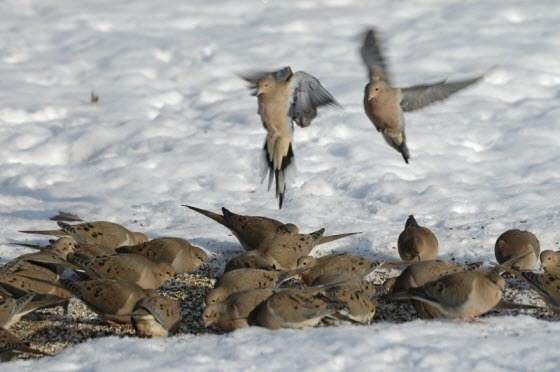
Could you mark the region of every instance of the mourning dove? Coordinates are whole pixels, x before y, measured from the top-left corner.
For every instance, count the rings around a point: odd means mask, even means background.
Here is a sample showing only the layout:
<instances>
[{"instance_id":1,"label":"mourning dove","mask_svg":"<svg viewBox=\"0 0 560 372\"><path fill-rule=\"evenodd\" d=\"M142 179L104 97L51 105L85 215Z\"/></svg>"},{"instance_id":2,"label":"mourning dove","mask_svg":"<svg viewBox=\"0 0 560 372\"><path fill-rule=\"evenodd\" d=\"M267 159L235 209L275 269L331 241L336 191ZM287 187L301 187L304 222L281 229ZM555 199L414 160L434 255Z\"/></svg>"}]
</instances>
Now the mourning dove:
<instances>
[{"instance_id":1,"label":"mourning dove","mask_svg":"<svg viewBox=\"0 0 560 372\"><path fill-rule=\"evenodd\" d=\"M376 308L376 303L373 298L379 293L378 288L374 285L353 275L344 282L333 286L331 285L322 292L325 296L335 301L344 303L346 307L333 315L325 319L325 323L331 325L350 324L348 323L370 324L375 314ZM317 285L324 281L324 285L328 285L324 275L316 279L313 285ZM339 280L345 276L331 277L330 280Z\"/></svg>"},{"instance_id":2,"label":"mourning dove","mask_svg":"<svg viewBox=\"0 0 560 372\"><path fill-rule=\"evenodd\" d=\"M93 258L85 258L75 254L69 254L67 257L69 262L83 269L87 275L93 278L126 280L135 283L141 287L147 289L155 289L160 287L164 282L173 278L175 274L172 266L164 262L154 262L143 256L125 253L116 255Z\"/></svg>"},{"instance_id":3,"label":"mourning dove","mask_svg":"<svg viewBox=\"0 0 560 372\"><path fill-rule=\"evenodd\" d=\"M234 270L248 268L270 270L276 270L276 268L259 253L253 253L256 251L251 251L242 254L238 256L234 257L227 262L224 269L224 273Z\"/></svg>"},{"instance_id":4,"label":"mourning dove","mask_svg":"<svg viewBox=\"0 0 560 372\"><path fill-rule=\"evenodd\" d=\"M24 310L28 303L35 297L36 293L31 293L21 297L17 299L7 296L0 298L0 327L7 328L16 323L24 314Z\"/></svg>"},{"instance_id":5,"label":"mourning dove","mask_svg":"<svg viewBox=\"0 0 560 372\"><path fill-rule=\"evenodd\" d=\"M502 296L506 283L496 270L477 270L455 273L448 275L417 288L410 288L406 291L393 293L387 297L391 299L414 299L430 305L439 311L433 317L458 318L474 318L491 310L502 300Z\"/></svg>"},{"instance_id":6,"label":"mourning dove","mask_svg":"<svg viewBox=\"0 0 560 372\"><path fill-rule=\"evenodd\" d=\"M0 361L4 362L13 360L19 355L23 353L42 355L52 355L41 351L30 347L30 344L21 340L15 335L9 331L3 328L0 328Z\"/></svg>"},{"instance_id":7,"label":"mourning dove","mask_svg":"<svg viewBox=\"0 0 560 372\"><path fill-rule=\"evenodd\" d=\"M244 249L250 251L258 248L261 243L277 232L278 227L285 224L279 221L267 217L244 215L236 214L222 207L222 215L192 206L183 205L215 221L229 229L238 240ZM358 232L326 236L322 236L317 245L326 243L360 233ZM287 224L297 229L296 234L299 230L294 224Z\"/></svg>"},{"instance_id":8,"label":"mourning dove","mask_svg":"<svg viewBox=\"0 0 560 372\"><path fill-rule=\"evenodd\" d=\"M249 318L249 323L270 329L311 327L317 325L324 317L329 316L346 308L346 304L342 302L331 299L322 294L322 288L310 287L300 289L296 288L283 289L276 292L253 311Z\"/></svg>"},{"instance_id":9,"label":"mourning dove","mask_svg":"<svg viewBox=\"0 0 560 372\"><path fill-rule=\"evenodd\" d=\"M232 293L247 289L266 288L276 288L285 281L299 274L302 270L295 269L283 272L277 271L271 271L260 269L238 269L224 273L216 282L213 289L209 291L204 302L208 305L212 303L222 301Z\"/></svg>"},{"instance_id":10,"label":"mourning dove","mask_svg":"<svg viewBox=\"0 0 560 372\"><path fill-rule=\"evenodd\" d=\"M174 270L177 274L190 273L206 262L207 258L206 252L199 248L192 245L184 239L166 237L160 238L132 246L116 248L118 253L126 253L142 255L155 262L165 262L172 266Z\"/></svg>"},{"instance_id":11,"label":"mourning dove","mask_svg":"<svg viewBox=\"0 0 560 372\"><path fill-rule=\"evenodd\" d=\"M260 72L242 76L250 85L258 99L258 113L267 132L262 155L263 161L267 166L262 168L261 175L263 182L268 172L269 178L268 190L275 179L276 191L276 196L279 200L279 208L282 208L287 183L295 170L293 146L293 122L303 128L309 126L317 114L317 108L324 105L340 106L329 92L325 90L316 78L302 71L293 73L289 66L274 72Z\"/></svg>"},{"instance_id":12,"label":"mourning dove","mask_svg":"<svg viewBox=\"0 0 560 372\"><path fill-rule=\"evenodd\" d=\"M53 239L49 240L50 244L45 246L32 244L20 243L12 243L14 244L37 250L44 252L54 253L59 255L65 259L68 253L73 253L75 250L76 244L75 240L69 237L62 237L55 240Z\"/></svg>"},{"instance_id":13,"label":"mourning dove","mask_svg":"<svg viewBox=\"0 0 560 372\"><path fill-rule=\"evenodd\" d=\"M514 230L509 230L500 235L495 244L495 254L497 261L501 264L515 257L517 257L526 253L531 253L524 258L513 265L513 267L522 270L530 270L534 269L536 263L540 253L540 245L535 235L530 232L513 229Z\"/></svg>"},{"instance_id":14,"label":"mourning dove","mask_svg":"<svg viewBox=\"0 0 560 372\"><path fill-rule=\"evenodd\" d=\"M17 274L46 280L54 282L58 279L60 273L63 269L58 266L65 263L64 260L59 256L57 254L45 252L39 252L30 254L22 255L0 268L0 273L7 274Z\"/></svg>"},{"instance_id":15,"label":"mourning dove","mask_svg":"<svg viewBox=\"0 0 560 372\"><path fill-rule=\"evenodd\" d=\"M435 102L440 101L480 80L481 77L454 82L441 81L433 84L425 84L402 88L395 88L391 86L388 69L375 30L368 30L361 51L362 58L368 69L370 81L365 87L364 100L363 100L365 112L376 128L381 133L388 144L401 153L406 163L408 163L410 156L406 141L404 112L417 110Z\"/></svg>"},{"instance_id":16,"label":"mourning dove","mask_svg":"<svg viewBox=\"0 0 560 372\"><path fill-rule=\"evenodd\" d=\"M343 253L341 254L329 255L320 257L316 259L314 265L308 270L302 273L302 279L306 285L310 285L320 276L331 273L349 273L354 274L360 277L364 277L376 270L383 264L383 261L373 261L347 253Z\"/></svg>"},{"instance_id":17,"label":"mourning dove","mask_svg":"<svg viewBox=\"0 0 560 372\"><path fill-rule=\"evenodd\" d=\"M543 298L549 307L556 313L560 313L560 276L547 273L543 274L539 274L527 271L520 272L520 274Z\"/></svg>"},{"instance_id":18,"label":"mourning dove","mask_svg":"<svg viewBox=\"0 0 560 372\"><path fill-rule=\"evenodd\" d=\"M65 279L59 279L60 284L70 291L100 317L110 323L130 323L133 311L138 301L145 297L158 297L157 291L144 289L133 282L113 279L97 279L81 281L73 281Z\"/></svg>"},{"instance_id":19,"label":"mourning dove","mask_svg":"<svg viewBox=\"0 0 560 372\"><path fill-rule=\"evenodd\" d=\"M257 251L277 269L285 270L294 269L298 266L298 260L303 257L308 256L319 240L324 232L324 228L309 234L300 234L291 232L284 230L285 225L281 225L278 229L276 234L261 244Z\"/></svg>"},{"instance_id":20,"label":"mourning dove","mask_svg":"<svg viewBox=\"0 0 560 372\"><path fill-rule=\"evenodd\" d=\"M393 283L387 283L387 287L391 286L387 292L401 292L406 291L412 288L416 288L421 287L430 282L434 281L451 274L456 273L475 270L481 267L483 263L479 262L468 264L461 264L453 262L439 261L420 261L412 264L403 270L403 272L395 279ZM412 304L417 313L423 318L428 319L444 316L438 308L427 303L415 300L412 300Z\"/></svg>"},{"instance_id":21,"label":"mourning dove","mask_svg":"<svg viewBox=\"0 0 560 372\"><path fill-rule=\"evenodd\" d=\"M543 268L545 272L555 275L560 275L560 251L544 250L540 255L540 260Z\"/></svg>"},{"instance_id":22,"label":"mourning dove","mask_svg":"<svg viewBox=\"0 0 560 372\"><path fill-rule=\"evenodd\" d=\"M222 301L213 303L205 307L202 313L202 319L206 327L214 326L226 331L232 331L236 329L248 327L248 317L253 310L260 304L271 296L273 292L273 288L260 288L256 289L251 289L235 292Z\"/></svg>"},{"instance_id":23,"label":"mourning dove","mask_svg":"<svg viewBox=\"0 0 560 372\"><path fill-rule=\"evenodd\" d=\"M434 234L427 228L419 226L412 214L407 220L404 229L399 236L398 241L398 251L402 260L411 261L416 260L420 261L425 260L432 260L437 258L438 250L438 241Z\"/></svg>"},{"instance_id":24,"label":"mourning dove","mask_svg":"<svg viewBox=\"0 0 560 372\"><path fill-rule=\"evenodd\" d=\"M70 236L79 243L84 244L95 244L111 248L115 248L123 246L139 244L149 240L143 233L137 232L133 232L121 225L115 223L104 221L100 221L88 222L72 225L59 221L58 224L61 230L33 230L19 231L25 233L58 236Z\"/></svg>"},{"instance_id":25,"label":"mourning dove","mask_svg":"<svg viewBox=\"0 0 560 372\"><path fill-rule=\"evenodd\" d=\"M36 278L15 274L4 274L0 276L0 286L3 290L3 291L8 293L15 297L20 297L30 293L35 293L39 295L51 295L59 298L62 300L67 300L72 297L72 294L67 290L56 283L41 279L42 278Z\"/></svg>"},{"instance_id":26,"label":"mourning dove","mask_svg":"<svg viewBox=\"0 0 560 372\"><path fill-rule=\"evenodd\" d=\"M170 298L158 296L159 297L149 297L141 298L136 304L131 315L132 323L138 337L157 338L167 337L172 334L178 326L182 318L182 313L177 301Z\"/></svg>"}]
</instances>

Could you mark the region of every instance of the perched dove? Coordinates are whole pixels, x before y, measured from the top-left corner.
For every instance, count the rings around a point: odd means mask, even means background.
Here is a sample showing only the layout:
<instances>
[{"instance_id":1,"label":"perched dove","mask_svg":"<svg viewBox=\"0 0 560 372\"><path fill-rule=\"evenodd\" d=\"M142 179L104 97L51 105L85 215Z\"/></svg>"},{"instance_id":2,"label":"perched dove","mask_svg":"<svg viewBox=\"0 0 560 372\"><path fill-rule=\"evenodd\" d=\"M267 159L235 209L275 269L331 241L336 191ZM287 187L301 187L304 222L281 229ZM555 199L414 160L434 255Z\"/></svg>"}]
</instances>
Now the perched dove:
<instances>
[{"instance_id":1,"label":"perched dove","mask_svg":"<svg viewBox=\"0 0 560 372\"><path fill-rule=\"evenodd\" d=\"M277 198L279 198L279 209L282 206L286 189L286 185L295 169L293 148L292 147L294 122L302 128L309 126L317 114L317 108L324 105L340 106L329 92L325 90L317 79L302 71L293 73L289 66L274 72L264 72L249 74L242 76L250 85L258 99L258 113L267 132L262 155L264 165L261 173L262 181L269 175L269 190L274 179L275 181Z\"/></svg>"},{"instance_id":2,"label":"perched dove","mask_svg":"<svg viewBox=\"0 0 560 372\"><path fill-rule=\"evenodd\" d=\"M245 290L233 293L222 301L213 303L205 307L202 313L202 319L206 327L210 326L214 326L227 331L232 331L236 329L248 327L248 323L247 319L251 312L260 304L271 296L273 292L272 288L258 288Z\"/></svg>"},{"instance_id":3,"label":"perched dove","mask_svg":"<svg viewBox=\"0 0 560 372\"><path fill-rule=\"evenodd\" d=\"M483 263L479 262L468 264L462 264L444 261L420 261L412 264L403 270L403 271L394 281L388 292L401 292L406 291L412 288L416 288L421 287L430 282L434 281L451 274L456 273L475 270L481 267ZM442 317L442 314L438 308L422 301L412 300L412 304L417 313L423 318L428 319Z\"/></svg>"},{"instance_id":4,"label":"perched dove","mask_svg":"<svg viewBox=\"0 0 560 372\"><path fill-rule=\"evenodd\" d=\"M69 236L76 240L79 244L95 244L111 248L115 248L123 246L139 244L148 240L144 234L139 232L133 232L121 225L115 223L104 221L87 222L73 225L59 221L58 224L61 230L29 230L20 232L26 233L59 236Z\"/></svg>"},{"instance_id":5,"label":"perched dove","mask_svg":"<svg viewBox=\"0 0 560 372\"><path fill-rule=\"evenodd\" d=\"M410 156L406 141L404 112L417 110L432 103L446 99L451 95L467 87L481 79L481 77L455 82L449 82L443 81L432 84L426 84L403 88L395 88L391 86L388 70L375 30L368 30L361 51L362 58L368 69L370 81L366 86L363 102L366 114L378 131L382 133L385 140L389 145L401 153L406 163L408 163Z\"/></svg>"},{"instance_id":6,"label":"perched dove","mask_svg":"<svg viewBox=\"0 0 560 372\"><path fill-rule=\"evenodd\" d=\"M398 251L402 260L409 261L417 260L419 261L436 259L438 252L438 241L434 234L427 228L419 226L412 214L407 220L404 229L399 236L398 241Z\"/></svg>"},{"instance_id":7,"label":"perched dove","mask_svg":"<svg viewBox=\"0 0 560 372\"><path fill-rule=\"evenodd\" d=\"M179 325L182 317L182 313L177 301L170 298L158 296L159 297L144 297L137 302L131 314L132 322L138 336L141 337L153 338L158 337L158 338L167 337L173 333Z\"/></svg>"},{"instance_id":8,"label":"perched dove","mask_svg":"<svg viewBox=\"0 0 560 372\"><path fill-rule=\"evenodd\" d=\"M178 238L163 237L165 238L159 238L133 246L116 248L118 253L126 253L142 255L155 262L164 262L172 266L174 270L177 274L189 273L194 271L201 265L205 263L207 259L207 255L205 251L197 247L193 246L186 240Z\"/></svg>"},{"instance_id":9,"label":"perched dove","mask_svg":"<svg viewBox=\"0 0 560 372\"><path fill-rule=\"evenodd\" d=\"M278 291L257 307L251 314L249 318L249 324L252 324L270 329L311 327L319 324L324 317L332 315L346 308L346 303L331 299L322 294L323 288L312 287L302 288L303 289L293 288L283 289Z\"/></svg>"},{"instance_id":10,"label":"perched dove","mask_svg":"<svg viewBox=\"0 0 560 372\"><path fill-rule=\"evenodd\" d=\"M288 231L283 228L288 225L281 225L278 229L276 234L261 244L257 251L277 269L284 270L295 269L298 265L298 260L303 257L308 256L312 249L314 248L324 232L324 228L309 234L301 234Z\"/></svg>"},{"instance_id":11,"label":"perched dove","mask_svg":"<svg viewBox=\"0 0 560 372\"><path fill-rule=\"evenodd\" d=\"M219 302L224 300L231 294L243 290L261 288L278 288L283 282L298 274L302 271L297 269L283 272L248 268L250 269L238 269L224 273L216 282L214 288L209 291L204 302L208 305L215 302Z\"/></svg>"},{"instance_id":12,"label":"perched dove","mask_svg":"<svg viewBox=\"0 0 560 372\"><path fill-rule=\"evenodd\" d=\"M33 348L31 348L29 343L21 341L18 337L9 331L3 328L0 328L0 361L4 362L13 360L19 355L23 353L33 354L40 355L52 355Z\"/></svg>"},{"instance_id":13,"label":"perched dove","mask_svg":"<svg viewBox=\"0 0 560 372\"><path fill-rule=\"evenodd\" d=\"M93 311L106 321L110 323L131 323L132 314L137 303L144 297L158 297L157 291L144 289L132 282L112 279L99 279L80 281L73 281L62 278L59 282L79 299L83 302Z\"/></svg>"},{"instance_id":14,"label":"perched dove","mask_svg":"<svg viewBox=\"0 0 560 372\"><path fill-rule=\"evenodd\" d=\"M539 274L527 271L522 271L521 275L543 298L550 308L556 313L560 313L560 276L547 273L543 274Z\"/></svg>"},{"instance_id":15,"label":"perched dove","mask_svg":"<svg viewBox=\"0 0 560 372\"><path fill-rule=\"evenodd\" d=\"M0 299L0 327L7 328L16 323L25 314L24 310L28 303L35 297L36 293L31 293L16 299L7 296Z\"/></svg>"},{"instance_id":16,"label":"perched dove","mask_svg":"<svg viewBox=\"0 0 560 372\"><path fill-rule=\"evenodd\" d=\"M540 255L540 260L543 268L545 272L555 275L560 275L560 251L544 250Z\"/></svg>"},{"instance_id":17,"label":"perched dove","mask_svg":"<svg viewBox=\"0 0 560 372\"><path fill-rule=\"evenodd\" d=\"M495 254L497 261L501 264L513 258L523 255L527 253L531 253L524 258L513 265L512 267L521 270L533 270L534 268L540 253L540 245L535 235L530 232L513 229L514 230L509 230L500 235L495 244Z\"/></svg>"},{"instance_id":18,"label":"perched dove","mask_svg":"<svg viewBox=\"0 0 560 372\"><path fill-rule=\"evenodd\" d=\"M264 241L276 233L278 227L285 224L279 221L267 217L243 215L236 214L222 207L222 215L192 206L183 205L215 221L229 229L238 240L245 250L250 251L256 249ZM326 243L353 235L359 234L359 232L348 233L326 236L322 236L317 245ZM298 234L299 230L294 224L286 224Z\"/></svg>"},{"instance_id":19,"label":"perched dove","mask_svg":"<svg viewBox=\"0 0 560 372\"><path fill-rule=\"evenodd\" d=\"M93 258L84 258L75 254L69 254L67 257L69 262L83 269L88 276L93 279L115 279L129 281L135 283L141 287L147 289L155 289L160 287L164 282L173 278L175 274L172 266L164 262L154 262L143 256L134 254L123 254Z\"/></svg>"},{"instance_id":20,"label":"perched dove","mask_svg":"<svg viewBox=\"0 0 560 372\"><path fill-rule=\"evenodd\" d=\"M347 273L354 274L359 277L364 277L376 270L383 264L383 261L373 261L347 253L341 253L343 254L328 255L315 259L314 265L308 270L302 273L302 278L305 284L310 285L319 277L326 274L343 273Z\"/></svg>"}]
</instances>

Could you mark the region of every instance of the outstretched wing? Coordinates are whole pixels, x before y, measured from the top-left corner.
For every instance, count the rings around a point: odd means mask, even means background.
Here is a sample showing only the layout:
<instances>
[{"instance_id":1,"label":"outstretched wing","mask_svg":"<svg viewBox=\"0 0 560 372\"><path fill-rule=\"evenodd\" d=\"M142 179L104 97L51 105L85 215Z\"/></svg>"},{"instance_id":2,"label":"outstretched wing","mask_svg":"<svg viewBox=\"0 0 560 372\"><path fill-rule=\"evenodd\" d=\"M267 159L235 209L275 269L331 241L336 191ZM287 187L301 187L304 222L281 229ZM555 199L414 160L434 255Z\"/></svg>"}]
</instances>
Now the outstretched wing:
<instances>
[{"instance_id":1,"label":"outstretched wing","mask_svg":"<svg viewBox=\"0 0 560 372\"><path fill-rule=\"evenodd\" d=\"M272 72L256 71L239 74L237 75L249 83L248 85L249 89L253 90L252 95L256 95L257 91L257 83L261 80L267 77L272 77L277 80L282 79L288 79L292 74L292 69L288 66L281 69Z\"/></svg>"},{"instance_id":2,"label":"outstretched wing","mask_svg":"<svg viewBox=\"0 0 560 372\"><path fill-rule=\"evenodd\" d=\"M385 59L383 55L376 31L371 29L366 32L366 35L361 50L362 58L368 69L369 76L371 80L382 80L389 81L389 75Z\"/></svg>"}]
</instances>

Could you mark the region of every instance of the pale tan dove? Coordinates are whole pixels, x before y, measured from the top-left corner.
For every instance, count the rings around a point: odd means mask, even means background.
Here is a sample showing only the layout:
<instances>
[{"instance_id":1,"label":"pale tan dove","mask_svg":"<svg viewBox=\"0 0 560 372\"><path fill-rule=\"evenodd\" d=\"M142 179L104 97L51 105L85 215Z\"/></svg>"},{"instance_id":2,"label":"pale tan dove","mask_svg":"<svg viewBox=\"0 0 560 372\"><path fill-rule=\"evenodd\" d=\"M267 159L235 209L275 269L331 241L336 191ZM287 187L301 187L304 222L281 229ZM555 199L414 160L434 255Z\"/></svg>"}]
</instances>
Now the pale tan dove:
<instances>
[{"instance_id":1,"label":"pale tan dove","mask_svg":"<svg viewBox=\"0 0 560 372\"><path fill-rule=\"evenodd\" d=\"M391 86L389 72L375 30L368 30L361 51L362 58L368 69L370 81L366 86L363 101L365 112L376 128L381 133L388 144L401 153L406 163L408 163L410 156L406 141L404 112L417 110L435 102L440 101L480 80L481 77L454 82L441 81L433 84L425 84L402 88L395 88Z\"/></svg>"},{"instance_id":2,"label":"pale tan dove","mask_svg":"<svg viewBox=\"0 0 560 372\"><path fill-rule=\"evenodd\" d=\"M544 250L540 255L540 260L543 268L545 272L555 275L560 275L560 251Z\"/></svg>"},{"instance_id":3,"label":"pale tan dove","mask_svg":"<svg viewBox=\"0 0 560 372\"><path fill-rule=\"evenodd\" d=\"M235 292L222 301L213 303L205 307L202 313L202 319L206 327L213 326L226 331L232 331L236 329L248 327L248 318L251 312L260 304L271 296L273 292L273 288L260 288L256 289L251 289Z\"/></svg>"},{"instance_id":4,"label":"pale tan dove","mask_svg":"<svg viewBox=\"0 0 560 372\"><path fill-rule=\"evenodd\" d=\"M300 289L296 288L290 288L279 290L256 308L251 314L249 318L249 323L270 329L311 327L319 324L324 317L332 315L346 308L346 304L331 299L322 294L324 288L310 287Z\"/></svg>"},{"instance_id":5,"label":"pale tan dove","mask_svg":"<svg viewBox=\"0 0 560 372\"><path fill-rule=\"evenodd\" d=\"M177 301L170 298L158 296L159 297L146 297L139 300L136 304L131 315L132 323L138 337L157 338L167 337L174 333L182 318L182 313Z\"/></svg>"},{"instance_id":6,"label":"pale tan dove","mask_svg":"<svg viewBox=\"0 0 560 372\"><path fill-rule=\"evenodd\" d=\"M276 186L276 195L279 200L279 208L282 207L287 184L295 171L294 154L292 146L293 136L293 122L303 128L309 126L317 114L317 108L324 105L340 106L329 92L325 90L316 78L302 71L293 73L289 66L277 71L253 73L242 76L250 85L258 99L258 113L261 119L263 126L267 132L262 155L264 165L261 174L263 182L268 172L269 178L269 190L274 179Z\"/></svg>"},{"instance_id":7,"label":"pale tan dove","mask_svg":"<svg viewBox=\"0 0 560 372\"><path fill-rule=\"evenodd\" d=\"M205 251L192 245L186 240L179 238L164 237L145 242L137 245L117 248L117 253L128 253L141 255L155 262L164 262L172 266L176 274L191 273L201 265L205 263L207 259L207 255Z\"/></svg>"},{"instance_id":8,"label":"pale tan dove","mask_svg":"<svg viewBox=\"0 0 560 372\"><path fill-rule=\"evenodd\" d=\"M373 261L347 253L343 253L341 254L329 255L320 257L316 259L314 265L308 270L302 273L302 278L305 284L310 285L320 276L332 273L349 273L360 277L364 277L381 267L384 261Z\"/></svg>"},{"instance_id":9,"label":"pale tan dove","mask_svg":"<svg viewBox=\"0 0 560 372\"><path fill-rule=\"evenodd\" d=\"M332 274L324 275L316 279L313 285L323 285L327 284L329 280L333 283L346 277L347 281L334 285L330 284L322 293L327 297L335 301L344 303L346 307L333 315L324 319L325 324L336 325L356 323L363 324L370 324L375 314L376 308L376 303L373 298L380 294L378 288L371 283L361 279L354 275L349 275L346 272L345 275L332 276Z\"/></svg>"},{"instance_id":10,"label":"pale tan dove","mask_svg":"<svg viewBox=\"0 0 560 372\"><path fill-rule=\"evenodd\" d=\"M437 258L438 250L438 241L434 234L427 228L419 226L412 214L407 220L404 229L399 236L398 241L398 251L402 260L409 261L419 260L418 261L432 260Z\"/></svg>"},{"instance_id":11,"label":"pale tan dove","mask_svg":"<svg viewBox=\"0 0 560 372\"><path fill-rule=\"evenodd\" d=\"M297 268L299 259L308 256L319 240L324 232L324 228L309 234L302 234L296 233L284 229L287 225L283 225L278 228L276 233L258 247L256 251L264 257L275 268L281 270L288 270Z\"/></svg>"},{"instance_id":12,"label":"pale tan dove","mask_svg":"<svg viewBox=\"0 0 560 372\"><path fill-rule=\"evenodd\" d=\"M30 347L30 344L21 340L15 335L9 331L3 328L0 328L0 361L3 362L10 361L14 359L19 355L23 353L34 354L39 355L50 356L51 354L46 353L36 349Z\"/></svg>"},{"instance_id":13,"label":"pale tan dove","mask_svg":"<svg viewBox=\"0 0 560 372\"><path fill-rule=\"evenodd\" d=\"M224 273L216 282L213 289L209 291L204 302L208 305L215 302L219 302L224 300L231 294L242 290L262 288L277 288L285 281L301 273L304 269L296 269L282 272L278 271L271 271L260 269L238 269Z\"/></svg>"},{"instance_id":14,"label":"pale tan dove","mask_svg":"<svg viewBox=\"0 0 560 372\"><path fill-rule=\"evenodd\" d=\"M543 274L539 274L526 271L519 273L543 298L549 307L556 313L560 313L560 276L547 273Z\"/></svg>"},{"instance_id":15,"label":"pale tan dove","mask_svg":"<svg viewBox=\"0 0 560 372\"><path fill-rule=\"evenodd\" d=\"M7 264L0 268L0 274L15 274L56 282L62 269L58 269L60 265L64 264L64 260L55 254L43 252L23 255L7 263Z\"/></svg>"},{"instance_id":16,"label":"pale tan dove","mask_svg":"<svg viewBox=\"0 0 560 372\"><path fill-rule=\"evenodd\" d=\"M279 226L287 224L267 217L244 215L236 214L222 207L222 215L192 206L183 205L215 221L229 229L238 240L245 250L250 251L258 248L263 241L267 240L270 236L275 234ZM353 235L359 234L359 232L348 233L326 236L322 236L317 245L323 244ZM298 233L299 229L294 224L288 224L289 228Z\"/></svg>"},{"instance_id":17,"label":"pale tan dove","mask_svg":"<svg viewBox=\"0 0 560 372\"><path fill-rule=\"evenodd\" d=\"M7 328L16 323L21 317L27 313L24 310L28 303L35 297L36 293L31 293L16 299L8 296L4 296L0 298L0 327Z\"/></svg>"},{"instance_id":18,"label":"pale tan dove","mask_svg":"<svg viewBox=\"0 0 560 372\"><path fill-rule=\"evenodd\" d=\"M421 301L432 306L438 310L438 314L431 314L435 317L454 318L474 318L491 310L500 303L506 283L496 270L477 270L451 274L425 284L421 287L413 288L400 292L395 292L387 297L391 299L412 299Z\"/></svg>"},{"instance_id":19,"label":"pale tan dove","mask_svg":"<svg viewBox=\"0 0 560 372\"><path fill-rule=\"evenodd\" d=\"M495 244L495 254L497 261L501 264L516 257L523 255L527 253L532 253L516 263L511 267L522 270L530 270L534 269L536 263L540 253L540 245L535 235L530 232L513 229L514 230L509 230L500 235Z\"/></svg>"},{"instance_id":20,"label":"pale tan dove","mask_svg":"<svg viewBox=\"0 0 560 372\"><path fill-rule=\"evenodd\" d=\"M116 248L124 246L139 244L149 240L143 233L130 231L126 227L112 222L102 221L94 221L71 225L62 221L57 223L62 230L29 230L20 232L26 233L59 236L69 236L76 240L79 244L95 244L110 248Z\"/></svg>"},{"instance_id":21,"label":"pale tan dove","mask_svg":"<svg viewBox=\"0 0 560 372\"><path fill-rule=\"evenodd\" d=\"M113 279L99 279L80 281L73 281L61 278L58 282L71 292L101 318L110 323L131 323L132 314L137 303L144 297L157 297L158 293L154 290L145 289L132 282Z\"/></svg>"},{"instance_id":22,"label":"pale tan dove","mask_svg":"<svg viewBox=\"0 0 560 372\"><path fill-rule=\"evenodd\" d=\"M251 252L246 252L238 256L234 257L227 262L224 269L224 273L234 270L248 268L270 270L276 270L261 254L257 253L252 253L256 251L249 251Z\"/></svg>"},{"instance_id":23,"label":"pale tan dove","mask_svg":"<svg viewBox=\"0 0 560 372\"><path fill-rule=\"evenodd\" d=\"M85 258L75 254L69 254L67 257L69 262L79 267L84 270L86 275L93 279L99 278L104 279L114 279L130 281L146 289L155 289L160 287L164 282L173 278L175 274L173 267L165 262L154 262L143 256L134 254L125 254L92 258Z\"/></svg>"}]
</instances>

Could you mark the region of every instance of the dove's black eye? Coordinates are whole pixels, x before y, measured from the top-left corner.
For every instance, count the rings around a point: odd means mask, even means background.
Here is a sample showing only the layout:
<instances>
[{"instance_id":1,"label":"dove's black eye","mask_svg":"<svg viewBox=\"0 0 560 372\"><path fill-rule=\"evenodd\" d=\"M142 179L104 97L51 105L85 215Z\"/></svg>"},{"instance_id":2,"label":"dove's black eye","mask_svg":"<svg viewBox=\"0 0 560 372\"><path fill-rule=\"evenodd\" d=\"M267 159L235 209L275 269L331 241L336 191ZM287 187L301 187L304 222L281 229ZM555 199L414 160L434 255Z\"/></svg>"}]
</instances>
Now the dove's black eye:
<instances>
[{"instance_id":1,"label":"dove's black eye","mask_svg":"<svg viewBox=\"0 0 560 372\"><path fill-rule=\"evenodd\" d=\"M375 88L376 91L380 90L378 89L380 88Z\"/></svg>"}]
</instances>

